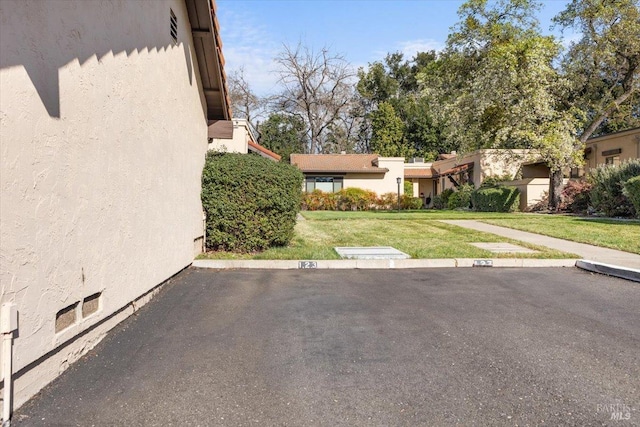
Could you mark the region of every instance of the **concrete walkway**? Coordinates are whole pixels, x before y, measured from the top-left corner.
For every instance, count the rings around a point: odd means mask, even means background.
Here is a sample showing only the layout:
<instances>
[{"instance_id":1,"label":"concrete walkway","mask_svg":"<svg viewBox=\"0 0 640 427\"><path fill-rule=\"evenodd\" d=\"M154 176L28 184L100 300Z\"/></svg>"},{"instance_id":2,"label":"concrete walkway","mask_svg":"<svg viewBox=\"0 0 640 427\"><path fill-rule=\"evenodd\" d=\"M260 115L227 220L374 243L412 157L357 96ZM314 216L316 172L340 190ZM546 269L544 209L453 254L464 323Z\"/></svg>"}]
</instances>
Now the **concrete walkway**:
<instances>
[{"instance_id":1,"label":"concrete walkway","mask_svg":"<svg viewBox=\"0 0 640 427\"><path fill-rule=\"evenodd\" d=\"M471 220L442 220L442 222L478 231L485 232L525 242L571 253L577 254L586 260L632 270L637 270L640 274L640 255L627 252L600 247L546 236L493 225Z\"/></svg>"}]
</instances>

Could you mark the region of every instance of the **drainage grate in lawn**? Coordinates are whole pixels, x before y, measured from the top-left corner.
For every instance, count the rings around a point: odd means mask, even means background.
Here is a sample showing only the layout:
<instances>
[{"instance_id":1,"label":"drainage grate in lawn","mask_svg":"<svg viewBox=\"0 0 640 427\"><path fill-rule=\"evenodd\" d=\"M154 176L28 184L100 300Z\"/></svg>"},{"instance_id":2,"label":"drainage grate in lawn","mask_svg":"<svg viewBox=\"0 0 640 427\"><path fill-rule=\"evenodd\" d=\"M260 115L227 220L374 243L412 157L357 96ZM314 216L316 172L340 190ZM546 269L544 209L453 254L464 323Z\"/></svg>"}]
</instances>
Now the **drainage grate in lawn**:
<instances>
[{"instance_id":1,"label":"drainage grate in lawn","mask_svg":"<svg viewBox=\"0 0 640 427\"><path fill-rule=\"evenodd\" d=\"M410 256L392 247L335 247L336 252L343 258L350 259L408 259Z\"/></svg>"}]
</instances>

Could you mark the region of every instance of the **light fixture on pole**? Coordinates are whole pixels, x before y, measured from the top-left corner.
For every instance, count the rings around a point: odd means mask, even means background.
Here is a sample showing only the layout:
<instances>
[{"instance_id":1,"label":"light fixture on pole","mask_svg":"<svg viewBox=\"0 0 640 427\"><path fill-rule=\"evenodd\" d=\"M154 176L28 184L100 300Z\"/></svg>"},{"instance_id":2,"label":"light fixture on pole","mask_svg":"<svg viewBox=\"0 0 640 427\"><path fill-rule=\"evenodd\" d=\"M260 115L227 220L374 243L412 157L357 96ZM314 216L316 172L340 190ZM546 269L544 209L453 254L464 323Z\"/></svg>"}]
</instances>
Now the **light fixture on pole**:
<instances>
[{"instance_id":1,"label":"light fixture on pole","mask_svg":"<svg viewBox=\"0 0 640 427\"><path fill-rule=\"evenodd\" d=\"M400 187L402 179L401 177L397 177L398 192L397 197L397 209L399 213L400 211L400 199L401 195L400 191Z\"/></svg>"}]
</instances>

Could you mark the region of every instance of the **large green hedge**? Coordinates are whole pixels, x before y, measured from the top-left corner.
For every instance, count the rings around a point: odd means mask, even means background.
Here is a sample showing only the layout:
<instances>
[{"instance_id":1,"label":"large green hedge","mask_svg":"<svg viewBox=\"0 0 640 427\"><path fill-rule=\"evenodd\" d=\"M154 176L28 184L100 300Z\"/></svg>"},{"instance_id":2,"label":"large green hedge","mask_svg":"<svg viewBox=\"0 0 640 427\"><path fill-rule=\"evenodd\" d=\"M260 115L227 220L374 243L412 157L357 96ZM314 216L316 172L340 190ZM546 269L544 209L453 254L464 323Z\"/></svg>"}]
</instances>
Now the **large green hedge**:
<instances>
[{"instance_id":1,"label":"large green hedge","mask_svg":"<svg viewBox=\"0 0 640 427\"><path fill-rule=\"evenodd\" d=\"M590 199L593 206L596 211L601 212L610 217L621 216L625 217L634 216L636 212L632 202L623 192L624 183L630 179L640 175L640 159L635 159L623 163L618 166L610 165L602 165L590 171L588 178L589 182L593 185L590 195Z\"/></svg>"},{"instance_id":2,"label":"large green hedge","mask_svg":"<svg viewBox=\"0 0 640 427\"><path fill-rule=\"evenodd\" d=\"M512 212L518 210L520 198L520 193L518 189L514 187L505 187L499 186L497 187L482 187L472 192L471 196L471 200L474 210L485 212Z\"/></svg>"},{"instance_id":3,"label":"large green hedge","mask_svg":"<svg viewBox=\"0 0 640 427\"><path fill-rule=\"evenodd\" d=\"M298 211L301 203L303 174L296 168L288 164L275 162L256 155L208 152L202 177L202 201L206 216L206 249L245 252L263 250L272 246L283 246L288 244L292 237Z\"/></svg>"},{"instance_id":4,"label":"large green hedge","mask_svg":"<svg viewBox=\"0 0 640 427\"><path fill-rule=\"evenodd\" d=\"M623 194L630 200L634 207L636 212L636 216L640 219L640 175L627 180L624 184Z\"/></svg>"}]
</instances>

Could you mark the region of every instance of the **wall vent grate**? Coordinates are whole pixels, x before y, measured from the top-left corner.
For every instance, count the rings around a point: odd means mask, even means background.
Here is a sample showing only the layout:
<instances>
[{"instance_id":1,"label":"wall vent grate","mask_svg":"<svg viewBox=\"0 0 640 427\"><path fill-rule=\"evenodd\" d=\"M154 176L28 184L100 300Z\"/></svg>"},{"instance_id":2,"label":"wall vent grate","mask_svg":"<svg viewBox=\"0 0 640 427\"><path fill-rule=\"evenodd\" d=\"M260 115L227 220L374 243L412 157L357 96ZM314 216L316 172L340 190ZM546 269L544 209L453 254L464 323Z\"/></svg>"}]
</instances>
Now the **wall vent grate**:
<instances>
[{"instance_id":1,"label":"wall vent grate","mask_svg":"<svg viewBox=\"0 0 640 427\"><path fill-rule=\"evenodd\" d=\"M173 10L171 8L170 11L170 35L176 45L178 41L177 38L177 18Z\"/></svg>"}]
</instances>

